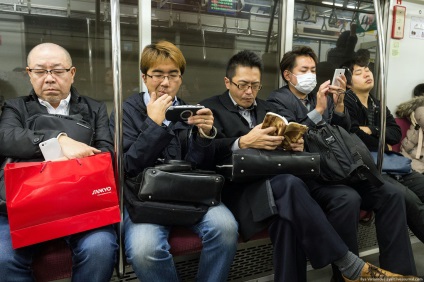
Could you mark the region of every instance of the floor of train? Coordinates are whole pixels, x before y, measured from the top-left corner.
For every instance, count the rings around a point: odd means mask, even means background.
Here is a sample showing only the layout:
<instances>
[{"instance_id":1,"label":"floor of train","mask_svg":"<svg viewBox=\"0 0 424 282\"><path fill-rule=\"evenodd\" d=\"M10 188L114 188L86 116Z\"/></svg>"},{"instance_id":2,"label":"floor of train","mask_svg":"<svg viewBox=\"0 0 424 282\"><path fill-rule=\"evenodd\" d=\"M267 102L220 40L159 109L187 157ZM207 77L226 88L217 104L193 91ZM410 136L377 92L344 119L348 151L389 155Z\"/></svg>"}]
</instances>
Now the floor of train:
<instances>
[{"instance_id":1,"label":"floor of train","mask_svg":"<svg viewBox=\"0 0 424 282\"><path fill-rule=\"evenodd\" d=\"M415 261L419 277L424 278L424 244L415 238L412 238L411 241L414 254ZM330 282L331 277L332 273L330 265L322 269L314 270L309 265L308 270L308 282ZM360 254L364 260L373 264L378 265L378 253L372 252L371 250L370 254L364 252ZM245 282L269 282L273 281L273 275L268 276L259 278L252 280L248 280ZM56 280L55 282L69 282L71 279Z\"/></svg>"},{"instance_id":2,"label":"floor of train","mask_svg":"<svg viewBox=\"0 0 424 282\"><path fill-rule=\"evenodd\" d=\"M417 270L419 278L424 278L424 244L414 237L411 241ZM331 266L328 266L321 269L315 270L309 264L307 274L308 282L330 282L332 274ZM371 254L361 253L361 257L366 261L375 265L379 265L378 258L379 254L371 251ZM265 277L246 281L247 282L273 282L273 275Z\"/></svg>"}]
</instances>

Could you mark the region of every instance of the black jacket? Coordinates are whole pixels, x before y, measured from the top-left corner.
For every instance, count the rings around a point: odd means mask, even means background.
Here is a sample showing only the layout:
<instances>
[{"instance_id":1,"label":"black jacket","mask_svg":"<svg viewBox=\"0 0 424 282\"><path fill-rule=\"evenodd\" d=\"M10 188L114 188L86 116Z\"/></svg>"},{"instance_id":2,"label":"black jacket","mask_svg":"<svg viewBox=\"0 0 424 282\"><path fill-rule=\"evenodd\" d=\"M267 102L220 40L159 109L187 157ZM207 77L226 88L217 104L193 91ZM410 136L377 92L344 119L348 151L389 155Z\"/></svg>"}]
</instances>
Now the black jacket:
<instances>
[{"instance_id":1,"label":"black jacket","mask_svg":"<svg viewBox=\"0 0 424 282\"><path fill-rule=\"evenodd\" d=\"M226 182L223 190L223 201L226 205L233 213L239 223L239 229L242 236L246 240L269 225L269 222L276 213L276 208L270 185L269 180L259 180L259 181L240 184L236 183ZM231 163L231 158L232 154L231 147L236 139L246 134L251 130L248 123L239 112L237 108L231 100L227 91L221 95L212 97L199 103L212 110L214 117L214 125L217 129L216 144L216 157L215 159L217 164L226 164ZM264 100L256 99L255 117L258 124L262 122L267 112L275 112L274 106Z\"/></svg>"},{"instance_id":2,"label":"black jacket","mask_svg":"<svg viewBox=\"0 0 424 282\"><path fill-rule=\"evenodd\" d=\"M30 129L27 121L33 116L41 113L48 114L47 108L40 104L37 96L32 89L29 95L16 98L5 101L0 119L0 155L11 158L16 162L25 161L42 161L43 157L38 144L49 139L57 137L61 131L56 129L35 131ZM90 98L80 96L75 88L71 87L70 111L68 115L81 115L83 120L91 124L95 131L94 140L92 146L104 152L109 152L113 153L114 147L113 142L108 125L108 116L105 104ZM0 199L5 201L4 180L3 169L0 172ZM4 202L0 206L0 213L6 213Z\"/></svg>"},{"instance_id":3,"label":"black jacket","mask_svg":"<svg viewBox=\"0 0 424 282\"><path fill-rule=\"evenodd\" d=\"M380 119L380 102L376 99L374 99L370 94L369 98L374 106L374 120L373 124L369 124L367 110L358 99L355 93L350 90L346 92L345 105L348 109L350 114L352 124L351 127L351 132L355 133L367 146L370 151L378 151L380 128L381 117ZM402 136L401 131L389 109L386 106L386 132L385 136L386 140L386 144L392 145L394 145L400 142ZM369 127L372 133L371 135L367 134L358 127L365 126ZM389 148L386 146L386 150Z\"/></svg>"}]
</instances>

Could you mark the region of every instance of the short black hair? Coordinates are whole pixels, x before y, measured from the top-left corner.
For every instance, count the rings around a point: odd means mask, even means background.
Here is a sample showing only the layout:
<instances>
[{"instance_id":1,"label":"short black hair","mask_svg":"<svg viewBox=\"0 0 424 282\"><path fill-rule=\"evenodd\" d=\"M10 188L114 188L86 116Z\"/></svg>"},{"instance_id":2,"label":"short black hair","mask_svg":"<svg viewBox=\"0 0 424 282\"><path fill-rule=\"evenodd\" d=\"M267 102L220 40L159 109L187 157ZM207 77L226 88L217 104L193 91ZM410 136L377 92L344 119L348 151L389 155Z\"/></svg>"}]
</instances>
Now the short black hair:
<instances>
[{"instance_id":1,"label":"short black hair","mask_svg":"<svg viewBox=\"0 0 424 282\"><path fill-rule=\"evenodd\" d=\"M232 56L228 62L226 69L226 77L230 79L234 77L236 72L236 68L240 66L245 67L257 67L260 71L261 77L264 68L262 60L257 54L252 51L247 50L243 50Z\"/></svg>"},{"instance_id":2,"label":"short black hair","mask_svg":"<svg viewBox=\"0 0 424 282\"><path fill-rule=\"evenodd\" d=\"M302 46L295 49L284 54L284 55L280 63L280 69L283 80L287 83L287 81L284 77L284 72L285 70L289 70L291 72L295 66L295 64L297 57L302 56L307 56L311 57L314 61L316 66L318 64L318 60L317 56L313 50L312 48L306 46Z\"/></svg>"},{"instance_id":3,"label":"short black hair","mask_svg":"<svg viewBox=\"0 0 424 282\"><path fill-rule=\"evenodd\" d=\"M416 86L413 91L413 93L414 97L423 96L424 96L424 83L423 83L416 85Z\"/></svg>"},{"instance_id":4,"label":"short black hair","mask_svg":"<svg viewBox=\"0 0 424 282\"><path fill-rule=\"evenodd\" d=\"M345 76L347 80L347 85L352 85L352 74L354 66L357 65L361 67L365 67L369 66L370 62L370 54L369 50L365 49L361 49L357 50L353 58L350 60L343 63L343 68L347 69L345 70Z\"/></svg>"}]
</instances>

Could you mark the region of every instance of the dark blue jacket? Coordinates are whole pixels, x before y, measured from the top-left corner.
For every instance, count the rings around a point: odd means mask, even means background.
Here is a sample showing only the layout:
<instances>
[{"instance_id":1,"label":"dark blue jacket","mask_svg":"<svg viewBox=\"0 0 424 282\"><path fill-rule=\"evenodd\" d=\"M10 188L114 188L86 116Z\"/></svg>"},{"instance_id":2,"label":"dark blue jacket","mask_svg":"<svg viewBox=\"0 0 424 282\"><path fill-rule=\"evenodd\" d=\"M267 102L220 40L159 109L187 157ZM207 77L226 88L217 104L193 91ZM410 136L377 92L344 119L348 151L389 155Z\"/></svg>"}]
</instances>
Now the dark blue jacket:
<instances>
[{"instance_id":1,"label":"dark blue jacket","mask_svg":"<svg viewBox=\"0 0 424 282\"><path fill-rule=\"evenodd\" d=\"M294 121L306 125L310 128L314 128L316 125L307 115L309 111L297 97L289 90L288 86L285 86L272 92L267 100L267 101L272 103L278 109L277 113L280 115L285 117L289 122ZM327 97L327 108L323 114L323 120L328 123L341 126L347 130L350 130L350 116L346 108L343 116L330 111L334 108L334 103L330 97ZM313 109L316 107L316 99L317 101L316 93L313 92L308 95L308 100L310 104L310 108Z\"/></svg>"},{"instance_id":2,"label":"dark blue jacket","mask_svg":"<svg viewBox=\"0 0 424 282\"><path fill-rule=\"evenodd\" d=\"M204 169L209 169L214 168L213 163L214 153L215 153L213 140L198 137L197 128L182 122L178 122L169 126L164 125L160 126L147 116L147 109L143 99L143 93L137 93L125 100L123 104L123 119L122 123L123 141L123 163L125 175L129 177L133 177L141 173L144 169L169 160L186 160L195 164L197 168ZM114 133L114 114L112 113L110 120L110 128L112 133ZM186 104L181 100L179 100L180 104Z\"/></svg>"}]
</instances>

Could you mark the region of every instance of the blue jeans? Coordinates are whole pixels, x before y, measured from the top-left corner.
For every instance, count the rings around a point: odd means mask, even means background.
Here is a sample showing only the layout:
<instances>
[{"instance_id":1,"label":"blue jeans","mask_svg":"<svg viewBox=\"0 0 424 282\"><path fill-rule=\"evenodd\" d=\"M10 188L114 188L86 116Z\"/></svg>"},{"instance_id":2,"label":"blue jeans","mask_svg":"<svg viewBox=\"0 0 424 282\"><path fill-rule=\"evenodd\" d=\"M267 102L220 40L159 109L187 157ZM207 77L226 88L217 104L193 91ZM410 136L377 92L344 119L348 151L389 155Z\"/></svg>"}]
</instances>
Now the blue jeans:
<instances>
[{"instance_id":1,"label":"blue jeans","mask_svg":"<svg viewBox=\"0 0 424 282\"><path fill-rule=\"evenodd\" d=\"M102 282L110 281L114 268L118 246L117 239L113 226L106 226L100 228L64 237L72 251L73 266L72 267L72 281L79 282L90 282L95 281ZM0 282L19 282L34 281L31 268L33 257L38 251L42 245L38 244L16 249L12 248L9 225L7 217L0 215Z\"/></svg>"},{"instance_id":2,"label":"blue jeans","mask_svg":"<svg viewBox=\"0 0 424 282\"><path fill-rule=\"evenodd\" d=\"M132 266L137 276L140 281L161 281L168 282L179 281L178 275L170 251L170 246L168 242L168 238L172 227L145 223L133 223L125 209L124 220L125 245L127 260ZM199 281L226 281L232 261L236 252L238 235L238 226L236 221L231 212L222 204L209 208L207 213L198 224L190 227L202 240L203 248L201 254L196 280Z\"/></svg>"}]
</instances>

